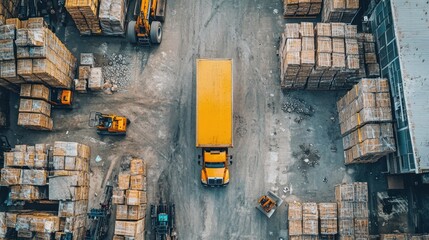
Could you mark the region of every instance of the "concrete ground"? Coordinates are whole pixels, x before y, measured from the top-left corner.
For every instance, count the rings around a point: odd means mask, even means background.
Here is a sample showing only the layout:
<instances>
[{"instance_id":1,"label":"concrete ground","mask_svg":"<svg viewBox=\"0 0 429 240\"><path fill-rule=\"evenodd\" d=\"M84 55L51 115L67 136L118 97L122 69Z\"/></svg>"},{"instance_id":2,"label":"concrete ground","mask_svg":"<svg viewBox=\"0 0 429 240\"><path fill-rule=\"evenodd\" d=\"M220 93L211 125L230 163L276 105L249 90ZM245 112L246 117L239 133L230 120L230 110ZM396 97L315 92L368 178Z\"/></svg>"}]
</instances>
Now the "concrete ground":
<instances>
[{"instance_id":1,"label":"concrete ground","mask_svg":"<svg viewBox=\"0 0 429 240\"><path fill-rule=\"evenodd\" d=\"M254 0L241 1L237 0L205 1L174 0L168 2L167 14L162 45L151 50L138 48L127 43L125 39L100 37L79 37L73 26L69 26L61 37L76 56L81 52L94 52L97 58L97 64L109 68L109 62L115 66L118 54L126 60L116 69L108 77L118 82L120 91L111 95L100 93L77 94L75 110L69 111L54 110L54 132L27 131L16 126L18 98L12 97L12 127L7 133L13 143L24 143L51 142L58 140L82 142L92 147L91 171L91 205L96 206L103 192L103 187L117 174L121 161L128 156L139 156L146 160L149 168L148 183L148 195L150 203L156 203L160 198L176 203L177 229L180 239L276 239L287 237L286 206L281 206L272 218L268 219L255 209L258 198L268 190L275 191L287 201L334 201L334 184L354 179L359 172L356 168L346 168L343 163L342 146L335 103L342 93L336 92L282 92L280 88L279 65L276 53L284 22L281 1L275 0L258 1ZM206 189L200 185L200 167L196 161L200 150L195 148L195 62L196 58L232 58L234 63L234 147L231 152L235 158L231 170L231 182L226 188ZM126 137L101 137L87 125L90 111L97 111L127 116L132 122ZM102 161L94 162L97 155L101 157Z\"/></svg>"}]
</instances>

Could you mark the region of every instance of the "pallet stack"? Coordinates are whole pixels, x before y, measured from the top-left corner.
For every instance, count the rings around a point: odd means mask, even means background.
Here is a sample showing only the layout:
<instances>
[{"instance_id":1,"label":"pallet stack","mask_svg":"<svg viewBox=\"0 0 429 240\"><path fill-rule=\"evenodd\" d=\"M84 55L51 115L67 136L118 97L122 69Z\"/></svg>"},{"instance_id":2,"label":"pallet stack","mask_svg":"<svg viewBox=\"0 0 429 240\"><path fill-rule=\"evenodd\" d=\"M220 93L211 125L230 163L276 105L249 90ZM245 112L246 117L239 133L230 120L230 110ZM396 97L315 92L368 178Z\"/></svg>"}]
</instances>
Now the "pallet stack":
<instances>
[{"instance_id":1,"label":"pallet stack","mask_svg":"<svg viewBox=\"0 0 429 240\"><path fill-rule=\"evenodd\" d=\"M6 239L59 239L63 232L73 232L73 240L84 239L85 229L85 223L88 201L88 193L84 191L82 186L89 186L89 165L90 151L89 147L81 144L68 142L55 142L53 146L46 144L38 144L34 146L24 145L17 145L9 152L4 152L4 168L2 168L0 184L9 188L8 200L14 205L24 205L26 210L17 210L13 207L4 209L0 214L0 239ZM58 211L47 212L34 205L27 205L27 203L49 204L52 208L58 206ZM59 170L53 165L62 157L67 170Z\"/></svg>"},{"instance_id":2,"label":"pallet stack","mask_svg":"<svg viewBox=\"0 0 429 240\"><path fill-rule=\"evenodd\" d=\"M126 29L125 28L125 21L127 10L127 5L125 0L101 0L100 3L99 16L101 28L104 34L109 35L121 35L125 34Z\"/></svg>"},{"instance_id":3,"label":"pallet stack","mask_svg":"<svg viewBox=\"0 0 429 240\"><path fill-rule=\"evenodd\" d=\"M302 203L298 202L292 202L294 203L289 203L288 212L288 223L289 235L291 239L292 240L297 240L301 238L303 233L302 208Z\"/></svg>"},{"instance_id":4,"label":"pallet stack","mask_svg":"<svg viewBox=\"0 0 429 240\"><path fill-rule=\"evenodd\" d=\"M89 146L74 142L62 142L58 141L54 143L52 166L53 171L50 172L49 181L49 199L59 201L59 208L58 215L60 218L62 227L55 236L60 236L64 233L73 233L73 239L84 239L85 234L86 216L88 204L89 186L89 172L90 150Z\"/></svg>"},{"instance_id":5,"label":"pallet stack","mask_svg":"<svg viewBox=\"0 0 429 240\"><path fill-rule=\"evenodd\" d=\"M322 7L322 0L284 0L284 18L311 18L315 17L319 14L320 14Z\"/></svg>"},{"instance_id":6,"label":"pallet stack","mask_svg":"<svg viewBox=\"0 0 429 240\"><path fill-rule=\"evenodd\" d=\"M380 158L396 150L393 129L391 122L392 118L390 97L388 79L362 79L359 83L342 98L337 103L337 109L339 113L339 117L341 133L343 137L343 141L345 160L345 164L375 162Z\"/></svg>"},{"instance_id":7,"label":"pallet stack","mask_svg":"<svg viewBox=\"0 0 429 240\"><path fill-rule=\"evenodd\" d=\"M47 181L48 173L46 169L48 165L47 156L47 144L37 144L34 146L20 145L16 145L12 152L4 152L4 168L1 169L1 179L0 184L3 186L8 186L10 189L9 198L13 201L19 200L32 201L44 199L47 199Z\"/></svg>"},{"instance_id":8,"label":"pallet stack","mask_svg":"<svg viewBox=\"0 0 429 240\"><path fill-rule=\"evenodd\" d=\"M357 35L359 47L359 53L362 57L363 55L364 62L363 60L364 67L366 74L367 77L380 77L380 69L379 64L377 58L375 40L374 35L371 33L358 33Z\"/></svg>"},{"instance_id":9,"label":"pallet stack","mask_svg":"<svg viewBox=\"0 0 429 240\"><path fill-rule=\"evenodd\" d=\"M99 21L98 16L98 12L99 0L67 0L65 6L75 23L81 35L101 34L102 30L101 30Z\"/></svg>"},{"instance_id":10,"label":"pallet stack","mask_svg":"<svg viewBox=\"0 0 429 240\"><path fill-rule=\"evenodd\" d=\"M130 171L122 172L118 175L118 187L113 192L112 199L112 203L116 205L116 217L114 239L123 239L132 238L136 240L143 240L144 238L146 210L147 203L146 188L146 163L141 159L133 158L130 162Z\"/></svg>"},{"instance_id":11,"label":"pallet stack","mask_svg":"<svg viewBox=\"0 0 429 240\"><path fill-rule=\"evenodd\" d=\"M338 206L338 210L339 220L338 218L339 235L340 239L369 239L369 224L368 201L368 188L367 183L363 182L356 182L351 184L343 184L335 186L335 198L337 202Z\"/></svg>"},{"instance_id":12,"label":"pallet stack","mask_svg":"<svg viewBox=\"0 0 429 240\"><path fill-rule=\"evenodd\" d=\"M8 24L6 25L0 26L0 69L1 67L0 74L0 81L5 87L10 86L16 85L26 82L17 75L16 55L15 50L16 26L13 24Z\"/></svg>"},{"instance_id":13,"label":"pallet stack","mask_svg":"<svg viewBox=\"0 0 429 240\"><path fill-rule=\"evenodd\" d=\"M325 235L329 237L332 237L338 233L338 228L337 223L338 225L337 212L337 204L335 203L320 203L318 204L320 223L320 233L321 235Z\"/></svg>"},{"instance_id":14,"label":"pallet stack","mask_svg":"<svg viewBox=\"0 0 429 240\"><path fill-rule=\"evenodd\" d=\"M20 99L19 111L18 120L18 125L22 126L29 129L40 130L52 130L53 126L53 121L51 117L51 106L49 102L50 98L50 91L47 87L42 84L21 84Z\"/></svg>"},{"instance_id":15,"label":"pallet stack","mask_svg":"<svg viewBox=\"0 0 429 240\"><path fill-rule=\"evenodd\" d=\"M317 203L304 203L302 204L303 222L303 235L314 236L318 236L319 234L319 224L318 219L319 221L318 208Z\"/></svg>"},{"instance_id":16,"label":"pallet stack","mask_svg":"<svg viewBox=\"0 0 429 240\"><path fill-rule=\"evenodd\" d=\"M5 24L7 19L16 17L18 13L18 8L20 1L18 0L8 0L6 1L0 1L0 25L1 25Z\"/></svg>"},{"instance_id":17,"label":"pallet stack","mask_svg":"<svg viewBox=\"0 0 429 240\"><path fill-rule=\"evenodd\" d=\"M314 27L313 23L304 23L298 24L286 24L284 33L282 34L279 52L280 57L281 79L282 88L291 89L325 90L350 89L356 82L356 78L359 68L359 56L357 36L357 27L353 25L346 25L342 23L319 23Z\"/></svg>"},{"instance_id":18,"label":"pallet stack","mask_svg":"<svg viewBox=\"0 0 429 240\"><path fill-rule=\"evenodd\" d=\"M351 23L357 14L359 10L359 0L324 0L323 7L322 18L322 22L328 23L332 22L336 22Z\"/></svg>"}]
</instances>

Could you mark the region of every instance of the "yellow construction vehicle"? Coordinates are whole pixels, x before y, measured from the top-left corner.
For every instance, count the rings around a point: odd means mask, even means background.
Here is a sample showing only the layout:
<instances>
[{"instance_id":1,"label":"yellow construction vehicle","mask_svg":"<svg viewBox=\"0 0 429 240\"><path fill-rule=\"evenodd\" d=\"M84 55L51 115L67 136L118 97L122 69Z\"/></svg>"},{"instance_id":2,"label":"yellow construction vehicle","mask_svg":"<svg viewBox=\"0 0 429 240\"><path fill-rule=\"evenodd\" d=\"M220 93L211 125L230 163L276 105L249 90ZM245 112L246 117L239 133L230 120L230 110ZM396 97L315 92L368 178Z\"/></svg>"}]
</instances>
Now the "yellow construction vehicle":
<instances>
[{"instance_id":1,"label":"yellow construction vehicle","mask_svg":"<svg viewBox=\"0 0 429 240\"><path fill-rule=\"evenodd\" d=\"M127 127L130 123L130 120L125 117L112 114L105 114L98 112L91 112L90 114L90 118L89 125L92 127L96 127L97 129L97 133L100 135L117 135L122 136L126 135Z\"/></svg>"},{"instance_id":2,"label":"yellow construction vehicle","mask_svg":"<svg viewBox=\"0 0 429 240\"><path fill-rule=\"evenodd\" d=\"M263 195L263 196L259 198L257 207L255 207L263 213L263 214L269 218L273 215L276 209L282 205L283 201L281 198L272 192L268 190L267 195Z\"/></svg>"},{"instance_id":3,"label":"yellow construction vehicle","mask_svg":"<svg viewBox=\"0 0 429 240\"><path fill-rule=\"evenodd\" d=\"M228 148L233 148L233 129L232 125L233 101L233 96L232 59L198 59L196 66L196 126L196 147L201 148L203 153L198 156L203 161L198 163L202 166L201 175L201 181L203 185L212 187L219 186L226 186L230 180L230 173L229 168L232 163L230 160L233 156L228 155Z\"/></svg>"},{"instance_id":4,"label":"yellow construction vehicle","mask_svg":"<svg viewBox=\"0 0 429 240\"><path fill-rule=\"evenodd\" d=\"M134 16L135 21L129 21L127 29L127 37L131 43L137 43L144 46L150 46L153 44L160 44L162 40L162 24L165 20L165 16L166 4L167 0L141 0L136 2L136 6L134 12Z\"/></svg>"},{"instance_id":5,"label":"yellow construction vehicle","mask_svg":"<svg viewBox=\"0 0 429 240\"><path fill-rule=\"evenodd\" d=\"M66 108L70 109L72 108L73 96L73 92L71 91L73 90L52 88L50 92L50 97L51 101L50 102L53 108Z\"/></svg>"}]
</instances>

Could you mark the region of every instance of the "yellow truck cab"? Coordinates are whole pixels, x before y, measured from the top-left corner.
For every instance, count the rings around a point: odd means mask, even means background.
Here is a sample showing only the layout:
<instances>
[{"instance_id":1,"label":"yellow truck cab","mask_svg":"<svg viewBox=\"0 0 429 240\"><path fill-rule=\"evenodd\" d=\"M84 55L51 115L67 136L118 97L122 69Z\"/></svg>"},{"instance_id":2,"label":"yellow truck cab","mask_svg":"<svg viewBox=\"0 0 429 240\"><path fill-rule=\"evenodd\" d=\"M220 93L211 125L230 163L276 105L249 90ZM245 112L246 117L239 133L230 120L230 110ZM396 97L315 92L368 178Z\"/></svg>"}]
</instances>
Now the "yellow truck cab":
<instances>
[{"instance_id":1,"label":"yellow truck cab","mask_svg":"<svg viewBox=\"0 0 429 240\"><path fill-rule=\"evenodd\" d=\"M232 125L233 121L232 115L233 113L233 94L232 59L197 59L196 68L196 147L201 149L201 154L197 157L202 160L198 163L202 166L201 175L201 181L203 185L212 187L219 186L225 186L229 183L230 177L229 167L232 163L232 156L228 155L228 149L233 147Z\"/></svg>"}]
</instances>

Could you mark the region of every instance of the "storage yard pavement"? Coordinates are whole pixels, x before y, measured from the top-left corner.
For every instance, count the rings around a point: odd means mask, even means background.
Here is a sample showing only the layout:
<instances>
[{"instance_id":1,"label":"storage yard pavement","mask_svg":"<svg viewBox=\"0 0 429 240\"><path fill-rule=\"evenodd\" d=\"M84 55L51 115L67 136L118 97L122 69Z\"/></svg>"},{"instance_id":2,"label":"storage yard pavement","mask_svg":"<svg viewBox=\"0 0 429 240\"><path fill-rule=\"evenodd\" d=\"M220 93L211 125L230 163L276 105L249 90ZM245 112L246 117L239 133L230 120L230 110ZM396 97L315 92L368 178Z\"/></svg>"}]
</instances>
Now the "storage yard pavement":
<instances>
[{"instance_id":1,"label":"storage yard pavement","mask_svg":"<svg viewBox=\"0 0 429 240\"><path fill-rule=\"evenodd\" d=\"M139 156L146 160L148 165L148 201L155 204L160 198L176 203L177 232L180 239L272 239L287 238L286 205L281 206L270 220L255 209L258 198L269 190L275 191L287 201L329 202L334 200L334 185L355 180L376 181L377 176L369 171L362 171L363 166L345 167L340 132L335 103L344 92L281 92L279 64L277 54L280 34L284 27L281 1L275 0L260 1L252 0L195 1L177 0L168 2L167 14L162 45L152 49L135 47L122 38L94 37L80 37L70 21L64 34L59 35L76 57L82 52L94 52L97 64L112 68L109 76L119 84L119 91L112 94L98 93L78 94L76 101L77 105L73 111L54 111L53 116L55 120L53 132L40 132L25 130L16 126L18 98L11 102L12 116L12 127L6 133L13 144L30 144L60 140L75 141L90 145L92 149L91 172L90 208L97 206L109 178L117 174L122 160L128 156ZM234 82L234 147L231 152L234 157L231 169L231 181L228 187L215 189L203 187L200 182L200 167L197 163L198 150L195 146L195 62L197 58L232 58ZM91 110L127 116L132 121L126 137L99 137L94 129L88 126L89 114ZM98 162L94 161L97 155L102 159Z\"/></svg>"}]
</instances>

